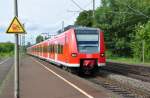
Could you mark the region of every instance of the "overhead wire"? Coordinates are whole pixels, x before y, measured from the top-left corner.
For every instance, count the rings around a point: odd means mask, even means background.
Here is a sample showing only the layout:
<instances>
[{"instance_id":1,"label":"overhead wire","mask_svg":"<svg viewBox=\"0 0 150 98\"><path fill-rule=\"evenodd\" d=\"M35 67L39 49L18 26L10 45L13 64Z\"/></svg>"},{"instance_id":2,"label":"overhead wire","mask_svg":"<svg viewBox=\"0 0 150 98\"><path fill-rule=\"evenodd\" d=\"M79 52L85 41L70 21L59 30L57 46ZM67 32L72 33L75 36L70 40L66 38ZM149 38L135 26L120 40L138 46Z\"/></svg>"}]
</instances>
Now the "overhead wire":
<instances>
[{"instance_id":1,"label":"overhead wire","mask_svg":"<svg viewBox=\"0 0 150 98\"><path fill-rule=\"evenodd\" d=\"M83 10L84 12L84 10L78 3L73 0L70 0L79 8L81 9L79 10Z\"/></svg>"},{"instance_id":2,"label":"overhead wire","mask_svg":"<svg viewBox=\"0 0 150 98\"><path fill-rule=\"evenodd\" d=\"M138 10L133 8L134 7L129 6L129 3L128 5L124 3L120 2L117 0L114 1L119 2L117 3L121 4L127 7L133 11L134 12L147 18L150 18L150 16L149 16Z\"/></svg>"}]
</instances>

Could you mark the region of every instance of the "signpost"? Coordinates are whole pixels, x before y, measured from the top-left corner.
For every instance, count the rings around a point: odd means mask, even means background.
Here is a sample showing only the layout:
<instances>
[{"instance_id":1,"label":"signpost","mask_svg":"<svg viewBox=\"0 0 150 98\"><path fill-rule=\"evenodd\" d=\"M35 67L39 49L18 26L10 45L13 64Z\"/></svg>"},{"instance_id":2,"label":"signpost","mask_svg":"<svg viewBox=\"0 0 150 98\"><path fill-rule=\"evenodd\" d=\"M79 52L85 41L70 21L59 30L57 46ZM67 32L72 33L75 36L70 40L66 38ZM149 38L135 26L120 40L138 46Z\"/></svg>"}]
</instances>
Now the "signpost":
<instances>
[{"instance_id":1,"label":"signpost","mask_svg":"<svg viewBox=\"0 0 150 98\"><path fill-rule=\"evenodd\" d=\"M15 16L10 25L6 32L6 33L11 34L9 33L14 34L24 34L25 32L25 30L23 26L20 22L16 16Z\"/></svg>"},{"instance_id":2,"label":"signpost","mask_svg":"<svg viewBox=\"0 0 150 98\"><path fill-rule=\"evenodd\" d=\"M17 0L14 0L14 16L15 16L7 30L6 33L10 34L14 34L15 36L15 57L14 55L15 60L13 61L15 61L14 68L14 86L15 84L14 91L14 98L20 98L19 93L19 45L18 47L19 43L19 36L17 35L22 34L26 33L25 32L25 29L24 29L22 24L20 22L18 18L18 4Z\"/></svg>"}]
</instances>

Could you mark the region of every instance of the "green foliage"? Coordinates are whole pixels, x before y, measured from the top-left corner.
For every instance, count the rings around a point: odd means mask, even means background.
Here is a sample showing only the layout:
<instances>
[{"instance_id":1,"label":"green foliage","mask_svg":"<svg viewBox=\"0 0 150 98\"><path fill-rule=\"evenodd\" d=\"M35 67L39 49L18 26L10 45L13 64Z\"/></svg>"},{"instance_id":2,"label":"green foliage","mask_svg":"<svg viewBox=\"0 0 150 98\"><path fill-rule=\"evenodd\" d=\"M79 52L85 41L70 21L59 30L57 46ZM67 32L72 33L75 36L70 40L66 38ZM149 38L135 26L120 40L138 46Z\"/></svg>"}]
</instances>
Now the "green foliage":
<instances>
[{"instance_id":1,"label":"green foliage","mask_svg":"<svg viewBox=\"0 0 150 98\"><path fill-rule=\"evenodd\" d=\"M135 33L136 31L135 37L131 45L132 47L133 53L135 58L137 58L141 60L142 60L142 52L143 42L144 44L144 48L145 54L144 52L145 58L146 60L150 60L150 20L149 22L143 25L140 24L136 26L136 28Z\"/></svg>"},{"instance_id":2,"label":"green foliage","mask_svg":"<svg viewBox=\"0 0 150 98\"><path fill-rule=\"evenodd\" d=\"M0 53L5 53L12 52L14 49L14 44L12 43L0 43Z\"/></svg>"},{"instance_id":3,"label":"green foliage","mask_svg":"<svg viewBox=\"0 0 150 98\"><path fill-rule=\"evenodd\" d=\"M39 35L38 37L37 35L36 42L36 43L40 43L40 42L44 41L44 40L43 36Z\"/></svg>"},{"instance_id":4,"label":"green foliage","mask_svg":"<svg viewBox=\"0 0 150 98\"><path fill-rule=\"evenodd\" d=\"M15 44L11 43L7 42L9 43L0 43L0 58L4 58L4 57L12 55L14 50L14 45Z\"/></svg>"},{"instance_id":5,"label":"green foliage","mask_svg":"<svg viewBox=\"0 0 150 98\"><path fill-rule=\"evenodd\" d=\"M135 31L135 26L139 24L139 23L144 24L150 19L150 0L101 0L102 3L101 6L96 9L95 14L95 18L96 22L95 24L96 26L104 31L106 46L106 48L110 50L110 52L111 50L113 55L127 57L132 57L133 51L131 50L133 50L130 43L133 41L135 34L134 29ZM89 20L90 23L92 21L85 18L88 18L82 15L81 16L82 11L77 19L76 24L79 25L87 26ZM90 19L92 19L91 17Z\"/></svg>"},{"instance_id":6,"label":"green foliage","mask_svg":"<svg viewBox=\"0 0 150 98\"><path fill-rule=\"evenodd\" d=\"M75 21L75 25L80 25L84 26L91 27L93 22L92 21L93 17L92 19L92 11L90 10L88 11L84 11L79 14L79 18L78 16L76 23Z\"/></svg>"}]
</instances>

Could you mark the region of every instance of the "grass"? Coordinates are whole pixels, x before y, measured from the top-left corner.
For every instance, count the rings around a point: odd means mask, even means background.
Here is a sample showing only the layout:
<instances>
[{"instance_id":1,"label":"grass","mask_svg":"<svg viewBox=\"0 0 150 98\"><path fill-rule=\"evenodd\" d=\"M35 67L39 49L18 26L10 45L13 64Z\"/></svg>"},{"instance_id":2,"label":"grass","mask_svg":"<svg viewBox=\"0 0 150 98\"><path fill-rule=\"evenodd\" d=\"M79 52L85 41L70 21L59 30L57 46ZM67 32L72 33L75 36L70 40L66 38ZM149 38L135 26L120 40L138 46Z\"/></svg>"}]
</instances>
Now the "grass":
<instances>
[{"instance_id":1,"label":"grass","mask_svg":"<svg viewBox=\"0 0 150 98\"><path fill-rule=\"evenodd\" d=\"M137 58L125 57L114 56L111 51L106 51L107 62L108 61L118 62L121 63L134 64L138 64L148 66L150 66L150 59L149 61L145 61L144 63L138 59Z\"/></svg>"},{"instance_id":2,"label":"grass","mask_svg":"<svg viewBox=\"0 0 150 98\"><path fill-rule=\"evenodd\" d=\"M148 61L144 62L144 63L137 59L133 58L119 57L111 57L106 60L108 61L118 62L122 63L135 64L140 64L148 66L150 66L150 61Z\"/></svg>"},{"instance_id":3,"label":"grass","mask_svg":"<svg viewBox=\"0 0 150 98\"><path fill-rule=\"evenodd\" d=\"M0 59L4 59L9 57L13 55L13 52L9 52L11 53L0 53Z\"/></svg>"}]
</instances>

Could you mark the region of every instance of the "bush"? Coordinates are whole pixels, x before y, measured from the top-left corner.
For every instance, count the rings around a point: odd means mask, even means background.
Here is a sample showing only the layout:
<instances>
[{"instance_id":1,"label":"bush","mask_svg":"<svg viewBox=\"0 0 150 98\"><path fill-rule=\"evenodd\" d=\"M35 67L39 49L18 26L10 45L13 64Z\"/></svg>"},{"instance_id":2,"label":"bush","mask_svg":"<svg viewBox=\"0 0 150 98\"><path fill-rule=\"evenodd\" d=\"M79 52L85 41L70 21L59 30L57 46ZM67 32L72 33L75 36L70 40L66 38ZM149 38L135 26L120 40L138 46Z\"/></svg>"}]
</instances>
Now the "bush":
<instances>
[{"instance_id":1,"label":"bush","mask_svg":"<svg viewBox=\"0 0 150 98\"><path fill-rule=\"evenodd\" d=\"M147 24L141 25L140 24L136 26L135 34L136 32L135 37L132 43L131 44L132 49L133 51L133 55L134 57L139 59L142 60L142 56L143 42L144 44L144 54L145 60L148 60L146 61L150 60L150 20L149 22L145 23Z\"/></svg>"},{"instance_id":2,"label":"bush","mask_svg":"<svg viewBox=\"0 0 150 98\"><path fill-rule=\"evenodd\" d=\"M9 43L0 43L0 58L2 58L12 55L14 50L14 44L12 43L7 42Z\"/></svg>"}]
</instances>

